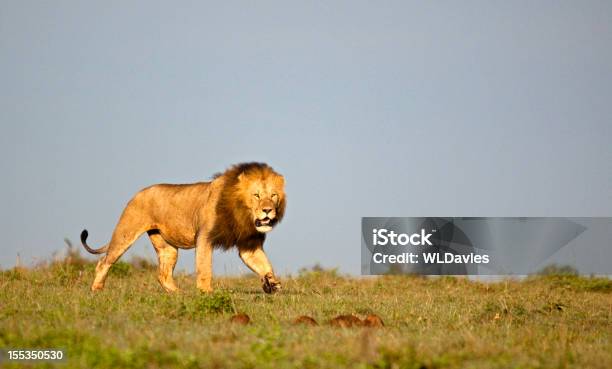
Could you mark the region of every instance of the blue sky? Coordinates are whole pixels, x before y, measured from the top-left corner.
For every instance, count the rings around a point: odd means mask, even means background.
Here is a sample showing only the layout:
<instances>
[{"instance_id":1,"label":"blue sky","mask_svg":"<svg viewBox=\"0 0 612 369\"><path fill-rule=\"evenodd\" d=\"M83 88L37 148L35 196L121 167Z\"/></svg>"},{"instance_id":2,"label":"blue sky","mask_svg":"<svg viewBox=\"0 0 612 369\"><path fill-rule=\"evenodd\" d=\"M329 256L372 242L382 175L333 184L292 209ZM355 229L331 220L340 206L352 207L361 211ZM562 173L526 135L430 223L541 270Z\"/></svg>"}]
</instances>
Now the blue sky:
<instances>
[{"instance_id":1,"label":"blue sky","mask_svg":"<svg viewBox=\"0 0 612 369\"><path fill-rule=\"evenodd\" d=\"M387 2L376 4L365 2L67 2L3 1L0 5L0 168L2 172L0 223L4 241L0 267L12 266L18 252L25 262L33 262L62 249L64 236L76 241L82 228L88 228L92 244L106 243L125 204L138 189L159 182L180 183L204 180L238 161L266 161L287 177L288 201L286 220L269 236L266 248L278 272L287 273L317 263L358 274L360 266L360 218L366 216L612 216L612 2L545 1ZM246 271L234 252L215 254L215 271L233 274ZM145 236L127 254L155 255ZM194 251L179 253L179 268L193 271Z\"/></svg>"}]
</instances>

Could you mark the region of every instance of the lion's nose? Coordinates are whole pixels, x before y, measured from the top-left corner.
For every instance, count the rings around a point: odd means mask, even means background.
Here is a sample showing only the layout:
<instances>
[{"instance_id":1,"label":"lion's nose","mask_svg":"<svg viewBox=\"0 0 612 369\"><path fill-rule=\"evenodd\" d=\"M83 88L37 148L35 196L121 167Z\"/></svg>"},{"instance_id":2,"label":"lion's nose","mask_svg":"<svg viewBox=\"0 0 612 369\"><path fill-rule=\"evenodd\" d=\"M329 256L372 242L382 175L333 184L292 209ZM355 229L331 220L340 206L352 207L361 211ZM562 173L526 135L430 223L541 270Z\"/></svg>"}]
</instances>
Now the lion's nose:
<instances>
[{"instance_id":1,"label":"lion's nose","mask_svg":"<svg viewBox=\"0 0 612 369\"><path fill-rule=\"evenodd\" d=\"M266 215L272 211L274 209L270 207L265 207L267 208L263 208L262 210Z\"/></svg>"}]
</instances>

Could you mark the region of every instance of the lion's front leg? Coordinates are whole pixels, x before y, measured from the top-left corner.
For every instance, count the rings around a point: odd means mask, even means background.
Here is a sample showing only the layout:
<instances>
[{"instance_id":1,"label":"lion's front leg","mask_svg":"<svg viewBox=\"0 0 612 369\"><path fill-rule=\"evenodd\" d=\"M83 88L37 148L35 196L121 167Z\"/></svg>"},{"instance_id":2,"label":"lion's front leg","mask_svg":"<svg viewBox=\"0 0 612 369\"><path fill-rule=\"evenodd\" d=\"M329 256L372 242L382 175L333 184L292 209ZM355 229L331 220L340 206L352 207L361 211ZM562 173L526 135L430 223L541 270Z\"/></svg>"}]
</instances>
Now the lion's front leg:
<instances>
[{"instance_id":1,"label":"lion's front leg","mask_svg":"<svg viewBox=\"0 0 612 369\"><path fill-rule=\"evenodd\" d=\"M272 267L262 247L258 247L253 250L247 249L243 250L239 249L239 255L243 262L254 272L259 275L262 281L262 287L265 293L273 293L281 291L281 283L276 277L272 269Z\"/></svg>"},{"instance_id":2,"label":"lion's front leg","mask_svg":"<svg viewBox=\"0 0 612 369\"><path fill-rule=\"evenodd\" d=\"M203 292L212 292L212 261L213 245L207 240L205 236L201 235L197 237L196 246L196 287Z\"/></svg>"}]
</instances>

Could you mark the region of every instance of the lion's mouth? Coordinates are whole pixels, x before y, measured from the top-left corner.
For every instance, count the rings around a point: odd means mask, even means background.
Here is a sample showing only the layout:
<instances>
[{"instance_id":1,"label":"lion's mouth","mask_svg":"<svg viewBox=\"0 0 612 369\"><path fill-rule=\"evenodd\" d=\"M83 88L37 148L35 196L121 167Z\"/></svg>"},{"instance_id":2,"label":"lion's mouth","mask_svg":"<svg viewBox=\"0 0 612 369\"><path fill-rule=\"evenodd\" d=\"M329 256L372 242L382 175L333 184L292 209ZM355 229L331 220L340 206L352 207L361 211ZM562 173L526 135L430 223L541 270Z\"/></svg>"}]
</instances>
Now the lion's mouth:
<instances>
[{"instance_id":1,"label":"lion's mouth","mask_svg":"<svg viewBox=\"0 0 612 369\"><path fill-rule=\"evenodd\" d=\"M256 219L255 222L255 226L257 227L268 226L272 226L273 224L273 219L271 219L268 217L261 219Z\"/></svg>"}]
</instances>

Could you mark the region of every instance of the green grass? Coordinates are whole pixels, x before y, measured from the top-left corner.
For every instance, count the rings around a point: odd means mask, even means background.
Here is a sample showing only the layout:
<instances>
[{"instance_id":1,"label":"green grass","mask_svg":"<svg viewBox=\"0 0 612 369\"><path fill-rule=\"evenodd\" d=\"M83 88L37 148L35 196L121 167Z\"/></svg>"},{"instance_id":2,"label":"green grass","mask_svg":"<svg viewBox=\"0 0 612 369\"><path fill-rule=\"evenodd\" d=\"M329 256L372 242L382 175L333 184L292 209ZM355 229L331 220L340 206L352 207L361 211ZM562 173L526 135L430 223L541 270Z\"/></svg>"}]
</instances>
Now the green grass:
<instances>
[{"instance_id":1,"label":"green grass","mask_svg":"<svg viewBox=\"0 0 612 369\"><path fill-rule=\"evenodd\" d=\"M68 360L56 367L67 368L345 368L612 368L612 282L608 279L586 278L570 275L544 275L521 281L506 281L499 283L479 283L460 278L427 278L403 276L388 276L377 278L348 278L331 271L305 271L296 276L283 278L283 293L271 296L263 294L256 276L214 279L215 294L197 293L192 276L180 275L176 278L183 292L176 294L163 293L156 281L154 266L141 260L136 263L121 263L113 268L104 291L93 294L88 289L93 277L93 265L73 255L67 259L29 269L8 270L0 273L0 348L66 348ZM336 315L377 313L387 326L380 329L355 328L343 329L330 327L325 323ZM292 326L291 321L299 315L310 315L322 324L318 327ZM253 322L247 326L232 325L227 320L235 311L248 314ZM4 364L3 368L20 367L24 364ZM39 367L53 367L43 362Z\"/></svg>"}]
</instances>

